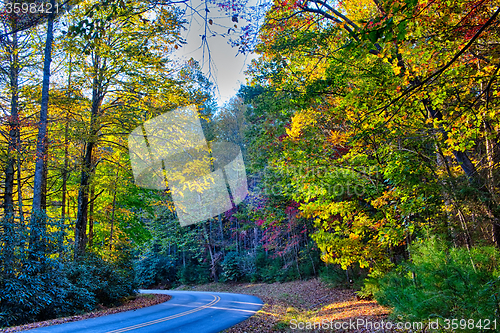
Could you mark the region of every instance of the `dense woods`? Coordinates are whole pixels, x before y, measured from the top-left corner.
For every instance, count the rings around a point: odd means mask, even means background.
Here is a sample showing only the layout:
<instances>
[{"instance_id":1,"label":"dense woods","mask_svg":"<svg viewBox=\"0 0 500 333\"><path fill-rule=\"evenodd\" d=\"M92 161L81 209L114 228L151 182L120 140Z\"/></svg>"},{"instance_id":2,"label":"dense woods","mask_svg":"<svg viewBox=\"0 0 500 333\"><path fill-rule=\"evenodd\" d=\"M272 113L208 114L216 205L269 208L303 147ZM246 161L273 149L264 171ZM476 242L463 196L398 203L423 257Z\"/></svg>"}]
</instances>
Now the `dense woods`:
<instances>
[{"instance_id":1,"label":"dense woods","mask_svg":"<svg viewBox=\"0 0 500 333\"><path fill-rule=\"evenodd\" d=\"M179 61L174 52L185 43L181 33L188 25L184 2L90 0L59 3L58 14L26 14L3 11L0 44L1 129L0 142L1 199L0 242L0 327L89 311L100 305L116 304L139 288L168 287L214 281L280 282L319 276L339 287L357 288L359 297L373 297L381 304L389 306L399 319L464 318L500 320L500 191L500 115L498 74L500 67L500 2L492 0L445 0L365 1L275 0L254 6L229 0L205 2L200 11L206 25L202 43L209 43L207 32L216 24L229 27L226 36L238 52L258 55L247 71L248 81L230 101L218 107L211 81L196 60ZM247 173L249 195L237 207L203 222L181 227L170 190L143 189L134 180L126 137L141 124L169 111L192 104L197 108L207 142L232 142L241 148Z\"/></svg>"}]
</instances>

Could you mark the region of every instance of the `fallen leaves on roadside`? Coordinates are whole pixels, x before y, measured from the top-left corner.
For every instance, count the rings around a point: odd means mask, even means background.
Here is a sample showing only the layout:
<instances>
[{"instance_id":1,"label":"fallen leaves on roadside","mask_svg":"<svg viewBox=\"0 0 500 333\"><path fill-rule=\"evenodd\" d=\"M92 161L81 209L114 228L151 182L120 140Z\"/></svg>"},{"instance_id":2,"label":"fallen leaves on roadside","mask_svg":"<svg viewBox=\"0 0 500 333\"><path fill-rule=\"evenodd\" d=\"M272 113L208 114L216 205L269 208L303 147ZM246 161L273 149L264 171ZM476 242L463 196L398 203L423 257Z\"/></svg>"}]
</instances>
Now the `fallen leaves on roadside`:
<instances>
[{"instance_id":1,"label":"fallen leaves on roadside","mask_svg":"<svg viewBox=\"0 0 500 333\"><path fill-rule=\"evenodd\" d=\"M68 317L58 318L41 322L37 322L8 328L0 329L0 332L10 333L33 329L48 326L61 324L86 319L94 318L111 314L137 309L163 303L171 299L171 296L163 294L140 294L132 299L126 301L118 307L106 308L101 305L99 306L100 310L94 311L79 315Z\"/></svg>"},{"instance_id":2,"label":"fallen leaves on roadside","mask_svg":"<svg viewBox=\"0 0 500 333\"><path fill-rule=\"evenodd\" d=\"M271 284L261 283L254 284L250 283L228 284L213 283L194 287L181 286L180 289L199 291L230 292L257 296L265 303L262 309L253 316L242 322L224 331L226 333L293 332L317 332L332 331L329 329L303 330L291 328L290 321L294 319L301 322L347 322L361 319L367 322L379 323L382 321L387 322L388 309L381 306L372 300L361 300L357 298L354 290L349 290L329 288L326 284L317 279L305 281L297 281ZM361 328L353 330L344 330L350 332L404 332L395 330L373 330Z\"/></svg>"}]
</instances>

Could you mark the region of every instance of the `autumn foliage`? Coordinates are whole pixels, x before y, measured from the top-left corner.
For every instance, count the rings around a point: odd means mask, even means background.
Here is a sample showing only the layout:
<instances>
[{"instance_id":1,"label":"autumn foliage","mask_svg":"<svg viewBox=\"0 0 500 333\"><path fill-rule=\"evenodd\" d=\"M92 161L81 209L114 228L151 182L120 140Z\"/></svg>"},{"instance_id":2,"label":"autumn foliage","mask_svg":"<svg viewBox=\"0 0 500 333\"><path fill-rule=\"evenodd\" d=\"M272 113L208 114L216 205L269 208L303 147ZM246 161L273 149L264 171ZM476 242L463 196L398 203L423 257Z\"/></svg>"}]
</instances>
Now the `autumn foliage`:
<instances>
[{"instance_id":1,"label":"autumn foliage","mask_svg":"<svg viewBox=\"0 0 500 333\"><path fill-rule=\"evenodd\" d=\"M372 276L380 276L411 257L410 244L422 242L433 235L453 247L470 249L488 244L500 247L499 171L500 153L498 142L500 132L498 71L499 3L494 1L338 1L275 1L265 18L256 52L260 55L249 68L250 84L241 91L253 108L253 136L250 140L255 163L270 171L268 186L281 185L283 199L299 203L300 216L314 222L313 238L320 250L323 261L347 268L358 265L371 271Z\"/></svg>"}]
</instances>

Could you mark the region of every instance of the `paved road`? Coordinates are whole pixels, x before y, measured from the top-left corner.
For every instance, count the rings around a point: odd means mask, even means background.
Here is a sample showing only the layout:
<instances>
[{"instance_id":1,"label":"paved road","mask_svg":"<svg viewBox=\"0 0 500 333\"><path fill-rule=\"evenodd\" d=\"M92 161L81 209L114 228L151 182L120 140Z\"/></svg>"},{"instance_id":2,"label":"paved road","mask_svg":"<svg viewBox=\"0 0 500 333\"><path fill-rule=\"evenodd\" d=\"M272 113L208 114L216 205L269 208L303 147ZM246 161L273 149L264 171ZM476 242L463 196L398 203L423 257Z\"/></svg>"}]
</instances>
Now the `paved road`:
<instances>
[{"instance_id":1,"label":"paved road","mask_svg":"<svg viewBox=\"0 0 500 333\"><path fill-rule=\"evenodd\" d=\"M234 325L253 315L261 308L263 303L259 298L247 295L226 293L180 291L146 290L141 290L142 293L159 293L172 295L172 299L168 302L145 308L84 320L30 330L31 332L64 333L80 332L99 333L145 332L150 333L171 332L194 333L203 333L218 332Z\"/></svg>"}]
</instances>

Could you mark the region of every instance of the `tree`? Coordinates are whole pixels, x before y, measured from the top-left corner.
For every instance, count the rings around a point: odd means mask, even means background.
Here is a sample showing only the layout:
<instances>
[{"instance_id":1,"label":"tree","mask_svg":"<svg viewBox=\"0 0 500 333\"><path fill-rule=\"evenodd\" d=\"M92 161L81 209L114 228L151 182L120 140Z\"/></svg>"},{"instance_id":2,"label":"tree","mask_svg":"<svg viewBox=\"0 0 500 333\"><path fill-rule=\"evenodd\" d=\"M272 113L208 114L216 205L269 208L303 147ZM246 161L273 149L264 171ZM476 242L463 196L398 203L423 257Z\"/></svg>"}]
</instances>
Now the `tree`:
<instances>
[{"instance_id":1,"label":"tree","mask_svg":"<svg viewBox=\"0 0 500 333\"><path fill-rule=\"evenodd\" d=\"M173 81L168 76L167 62L162 51L178 42L178 34L180 23L177 12L161 9L155 10L155 19L150 21L144 17L150 8L141 3L134 3L125 9L120 9L120 14L113 18L114 12L111 8L92 9L91 16L85 19L90 26L98 27L90 39L85 38L84 35L78 35L71 41L73 49L85 48L85 58L79 61L79 72L83 79L89 81L92 91L88 129L85 139L81 176L79 188L75 234L75 256L79 257L84 253L87 242L86 230L88 217L89 195L92 179L95 173L96 164L93 159L100 141L107 140L106 123L116 118L112 114L124 107L131 108L147 101L153 89L141 85L146 82L158 84L156 95ZM88 13L88 8L83 7L76 19L82 21L81 15ZM125 102L131 102L134 98L137 101L126 106Z\"/></svg>"},{"instance_id":2,"label":"tree","mask_svg":"<svg viewBox=\"0 0 500 333\"><path fill-rule=\"evenodd\" d=\"M449 237L459 244L472 233L474 239L495 237L498 219L496 190L488 189L483 174L498 174L498 166L482 164L481 147L486 146L493 153L491 142L496 134L486 134L483 122L477 118L485 104L493 116L497 111L490 93L496 78L494 66L481 74L471 61L492 62L486 57L494 51L486 40L496 38L496 10L485 4L428 2L364 2L344 1L338 8L326 1L276 2L266 16L257 50L261 55L250 70L254 84L264 87L256 95L249 91L255 110L262 108L259 133L253 140L260 151L278 171L275 179L282 178L286 195L300 203L303 214L316 219L318 231L314 237L324 254L324 260L348 265L354 262L373 267L401 256L401 250L429 224L436 230L448 230ZM261 128L267 123L274 124L276 129ZM490 85L479 87L484 78ZM479 231L486 226L490 234ZM494 161L493 155L483 160ZM381 248L389 250L388 257Z\"/></svg>"},{"instance_id":3,"label":"tree","mask_svg":"<svg viewBox=\"0 0 500 333\"><path fill-rule=\"evenodd\" d=\"M48 134L47 130L49 101L50 68L52 60L52 46L54 37L53 33L54 21L54 12L48 16L44 55L41 104L38 126L38 131L35 155L35 168L33 188L33 195L31 219L31 223L30 248L32 252L39 251L44 251L44 245L45 240L43 236L44 222L44 213L46 198L47 164ZM55 0L51 0L51 5L55 6Z\"/></svg>"}]
</instances>

